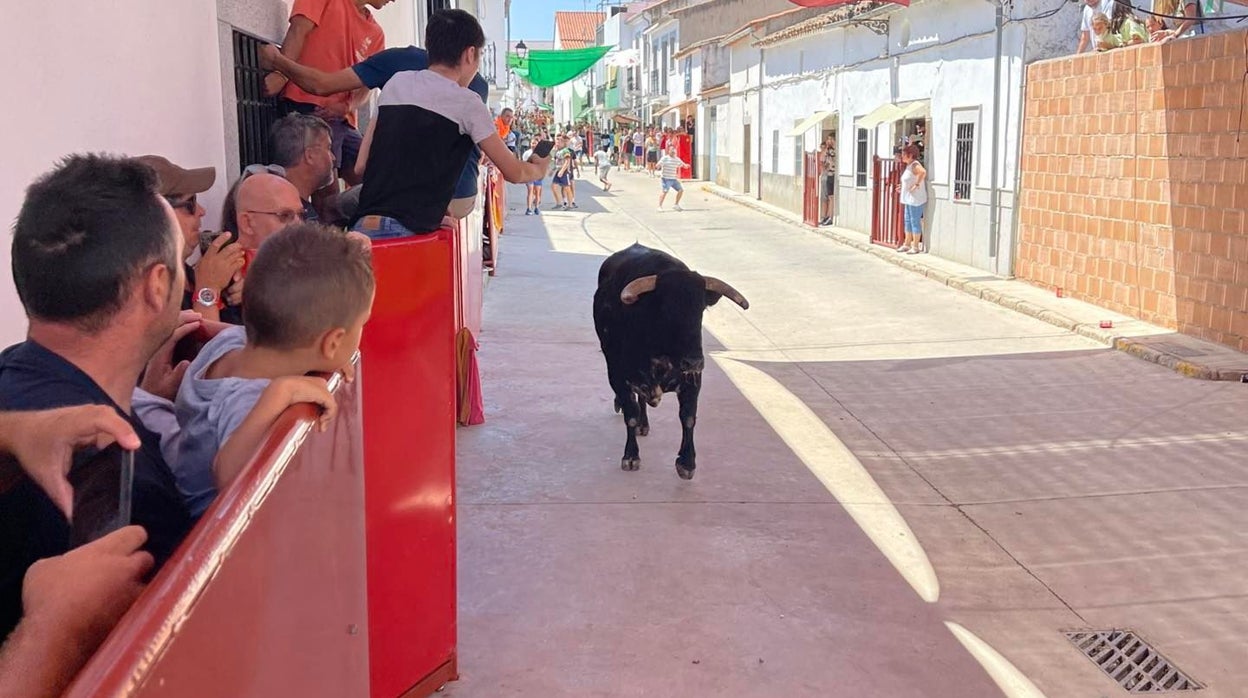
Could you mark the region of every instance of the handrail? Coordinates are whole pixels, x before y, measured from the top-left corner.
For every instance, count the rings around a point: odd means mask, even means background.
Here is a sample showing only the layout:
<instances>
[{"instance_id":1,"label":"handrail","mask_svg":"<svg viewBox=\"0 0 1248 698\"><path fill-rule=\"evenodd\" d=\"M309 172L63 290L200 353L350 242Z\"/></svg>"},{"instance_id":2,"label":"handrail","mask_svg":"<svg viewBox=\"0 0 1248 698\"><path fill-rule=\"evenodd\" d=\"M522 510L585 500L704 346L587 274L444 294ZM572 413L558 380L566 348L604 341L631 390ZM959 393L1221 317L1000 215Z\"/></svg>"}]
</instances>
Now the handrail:
<instances>
[{"instance_id":1,"label":"handrail","mask_svg":"<svg viewBox=\"0 0 1248 698\"><path fill-rule=\"evenodd\" d=\"M261 695L278 677L267 677L262 666L268 655L285 654L296 646L305 659L297 670L305 675L285 683L287 687L312 683L333 696L335 687L348 688L353 696L367 693L367 621L364 574L349 571L363 566L364 544L361 404L358 384L347 384L338 373L328 382L341 410L327 433L315 432L319 409L307 403L289 407L271 428L258 452L230 485L223 490L172 557L129 610L65 693L68 698L153 695ZM285 486L300 478L336 481L339 495L354 486L359 496L345 495L348 510L323 513L353 520L343 525L358 532L354 548L359 559L340 572L305 579L314 596L325 586L355 583L358 592L325 601L336 608L301 608L297 612L320 612L324 621L312 624L347 635L347 623L333 620L335 614L354 619L358 636L345 642L290 637L286 648L263 647L244 667L253 670L249 677L236 664L223 671L216 664L225 658L178 651L180 640L199 647L244 643L246 638L230 636L230 630L245 631L249 618L204 617L205 611L238 602L240 615L251 610L247 599L234 595L240 570L236 566L250 564L256 553L291 541L248 540L271 529L266 510L283 487L299 498L320 487ZM281 595L295 599L307 596L298 589L282 588ZM326 456L329 468L318 469L308 460ZM213 637L190 637L191 629L200 634L207 624ZM295 609L268 609L277 616L289 617ZM344 471L334 457L345 455L350 462ZM282 580L251 578L253 586ZM334 550L329 556L351 555L347 550ZM303 550L304 554L320 555L325 551ZM186 669L197 661L203 670ZM285 507L291 497L278 497ZM352 359L359 367L359 353Z\"/></svg>"}]
</instances>

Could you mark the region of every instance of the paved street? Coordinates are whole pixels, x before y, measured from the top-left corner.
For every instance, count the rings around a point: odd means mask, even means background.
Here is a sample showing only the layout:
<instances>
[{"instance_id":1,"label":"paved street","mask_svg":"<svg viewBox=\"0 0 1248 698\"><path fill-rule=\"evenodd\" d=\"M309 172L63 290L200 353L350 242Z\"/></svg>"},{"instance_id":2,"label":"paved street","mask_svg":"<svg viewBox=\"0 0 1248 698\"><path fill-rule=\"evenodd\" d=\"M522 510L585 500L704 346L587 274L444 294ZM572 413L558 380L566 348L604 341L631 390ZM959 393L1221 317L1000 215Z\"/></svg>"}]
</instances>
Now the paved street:
<instances>
[{"instance_id":1,"label":"paved street","mask_svg":"<svg viewBox=\"0 0 1248 698\"><path fill-rule=\"evenodd\" d=\"M930 697L1128 695L1071 645L1062 630L1132 628L1214 696L1248 696L1248 555L1247 385L1191 380L1050 325L964 294L822 237L687 186L684 212L656 211L658 179L617 172L611 194L579 180L577 212L550 211L549 191L542 217L524 217L522 189L513 186L498 273L488 284L480 360L488 423L459 431L460 679L445 691L450 696ZM705 313L707 361L697 432L699 467L693 482L679 480L672 466L680 436L674 395L651 413L652 434L641 441L642 470L622 472L624 425L615 413L590 315L597 270L606 255L635 241L672 252L696 270L725 279L751 300L748 312L724 301Z\"/></svg>"}]
</instances>

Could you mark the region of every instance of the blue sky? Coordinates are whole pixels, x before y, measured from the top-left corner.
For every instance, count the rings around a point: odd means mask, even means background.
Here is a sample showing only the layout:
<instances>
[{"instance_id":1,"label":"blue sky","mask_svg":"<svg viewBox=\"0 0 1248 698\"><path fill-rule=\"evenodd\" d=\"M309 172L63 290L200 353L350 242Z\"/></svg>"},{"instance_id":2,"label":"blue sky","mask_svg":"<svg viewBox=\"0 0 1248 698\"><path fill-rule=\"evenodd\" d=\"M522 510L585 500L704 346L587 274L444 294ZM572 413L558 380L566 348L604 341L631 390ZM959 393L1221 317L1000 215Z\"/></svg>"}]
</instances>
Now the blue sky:
<instances>
[{"instance_id":1,"label":"blue sky","mask_svg":"<svg viewBox=\"0 0 1248 698\"><path fill-rule=\"evenodd\" d=\"M554 13L559 10L594 11L598 9L599 0L512 0L511 9L511 35L513 41L522 39L545 40L553 40L554 28Z\"/></svg>"}]
</instances>

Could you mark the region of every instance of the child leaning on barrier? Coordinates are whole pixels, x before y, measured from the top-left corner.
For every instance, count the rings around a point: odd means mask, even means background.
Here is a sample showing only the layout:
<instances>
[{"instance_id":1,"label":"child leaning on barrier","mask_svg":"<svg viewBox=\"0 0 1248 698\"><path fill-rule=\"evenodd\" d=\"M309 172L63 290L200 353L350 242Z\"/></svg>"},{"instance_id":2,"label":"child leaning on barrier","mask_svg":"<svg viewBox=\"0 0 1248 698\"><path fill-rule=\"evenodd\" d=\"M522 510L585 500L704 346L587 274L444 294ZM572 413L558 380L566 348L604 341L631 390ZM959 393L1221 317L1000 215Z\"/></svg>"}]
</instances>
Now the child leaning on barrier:
<instances>
[{"instance_id":1,"label":"child leaning on barrier","mask_svg":"<svg viewBox=\"0 0 1248 698\"><path fill-rule=\"evenodd\" d=\"M222 487L231 483L259 447L266 432L288 406L302 402L318 403L323 409L320 427L324 428L337 409L325 379L305 374L343 371L349 380L353 373L350 362L359 345L363 326L370 315L375 289L369 249L342 232L317 224L299 224L283 229L264 242L249 268L244 294L244 326L225 330L204 347L185 375L175 405L183 437L173 472L193 517L202 515Z\"/></svg>"}]
</instances>

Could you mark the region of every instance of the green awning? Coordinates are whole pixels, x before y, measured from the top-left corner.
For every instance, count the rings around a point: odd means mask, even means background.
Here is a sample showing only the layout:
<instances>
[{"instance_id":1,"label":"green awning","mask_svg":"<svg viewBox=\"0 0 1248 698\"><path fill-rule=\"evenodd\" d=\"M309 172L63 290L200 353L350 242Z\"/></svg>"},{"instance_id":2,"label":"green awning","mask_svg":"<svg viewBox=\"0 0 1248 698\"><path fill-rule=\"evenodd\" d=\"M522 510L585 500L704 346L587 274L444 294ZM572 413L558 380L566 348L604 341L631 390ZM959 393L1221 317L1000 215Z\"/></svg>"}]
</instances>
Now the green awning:
<instances>
[{"instance_id":1,"label":"green awning","mask_svg":"<svg viewBox=\"0 0 1248 698\"><path fill-rule=\"evenodd\" d=\"M553 112L553 106L543 103L539 103L536 107L540 110L549 112Z\"/></svg>"},{"instance_id":2,"label":"green awning","mask_svg":"<svg viewBox=\"0 0 1248 698\"><path fill-rule=\"evenodd\" d=\"M594 46L585 48L560 50L530 50L525 58L520 58L517 54L507 53L508 66L521 78L538 87L553 87L575 79L584 73L614 47L608 46Z\"/></svg>"}]
</instances>

